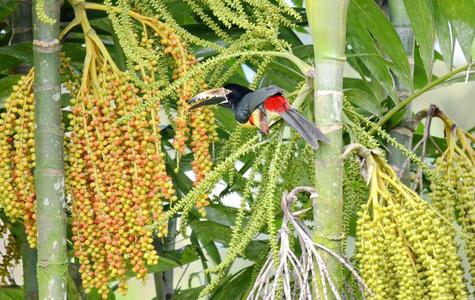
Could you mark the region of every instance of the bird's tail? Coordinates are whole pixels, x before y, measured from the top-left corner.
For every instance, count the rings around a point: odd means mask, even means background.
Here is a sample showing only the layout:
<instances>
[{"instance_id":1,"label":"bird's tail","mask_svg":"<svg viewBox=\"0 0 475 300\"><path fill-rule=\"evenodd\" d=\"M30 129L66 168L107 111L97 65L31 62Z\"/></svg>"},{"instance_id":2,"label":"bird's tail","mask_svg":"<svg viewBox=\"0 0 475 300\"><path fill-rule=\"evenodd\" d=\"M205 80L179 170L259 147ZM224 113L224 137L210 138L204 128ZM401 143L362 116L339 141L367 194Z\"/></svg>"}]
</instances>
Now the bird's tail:
<instances>
[{"instance_id":1,"label":"bird's tail","mask_svg":"<svg viewBox=\"0 0 475 300\"><path fill-rule=\"evenodd\" d=\"M296 110L292 107L281 114L281 117L292 127L300 134L302 138L306 140L312 147L315 151L319 146L318 141L321 141L325 143L329 143L329 139L325 136L321 130L317 128L315 124L314 124L309 121Z\"/></svg>"}]
</instances>

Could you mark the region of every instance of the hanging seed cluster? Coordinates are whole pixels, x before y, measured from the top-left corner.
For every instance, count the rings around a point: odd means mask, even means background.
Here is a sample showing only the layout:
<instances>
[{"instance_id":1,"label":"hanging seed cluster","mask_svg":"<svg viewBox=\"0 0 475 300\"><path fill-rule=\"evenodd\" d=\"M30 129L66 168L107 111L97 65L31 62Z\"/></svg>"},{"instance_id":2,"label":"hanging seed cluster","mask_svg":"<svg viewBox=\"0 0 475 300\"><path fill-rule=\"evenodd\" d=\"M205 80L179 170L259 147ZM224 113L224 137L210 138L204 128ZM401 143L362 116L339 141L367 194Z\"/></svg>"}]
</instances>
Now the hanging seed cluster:
<instances>
[{"instance_id":1,"label":"hanging seed cluster","mask_svg":"<svg viewBox=\"0 0 475 300\"><path fill-rule=\"evenodd\" d=\"M343 190L344 203L343 210L343 219L342 221L345 235L348 236L350 233L351 224L355 221L355 214L359 209L366 201L368 196L368 189L366 183L360 173L360 167L361 163L358 156L353 154L345 162L344 167ZM346 247L346 239L343 240L344 247Z\"/></svg>"},{"instance_id":2,"label":"hanging seed cluster","mask_svg":"<svg viewBox=\"0 0 475 300\"><path fill-rule=\"evenodd\" d=\"M73 236L75 256L79 259L83 284L87 292L95 287L103 297L107 297L110 281L119 280L119 292L127 292L127 270L129 263L137 278L144 280L148 272L146 266L157 264L158 257L153 245L152 231L149 225L162 215L164 202L177 201L171 178L167 175L159 128L159 117L155 107L143 112L139 115L130 119L127 123L119 126L113 124L145 99L155 96L140 90L134 85L130 76L116 70L99 55L91 64L103 67L90 77L95 78L94 83L82 88L73 103L70 125L71 135L69 146L69 157L70 167L68 172L73 200ZM158 229L158 237L166 236L167 230L165 225Z\"/></svg>"},{"instance_id":3,"label":"hanging seed cluster","mask_svg":"<svg viewBox=\"0 0 475 300\"><path fill-rule=\"evenodd\" d=\"M206 174L211 170L212 164L212 159L210 151L212 145L217 139L216 125L213 111L209 108L203 107L191 111L187 102L193 95L197 87L201 89L206 89L207 85L203 81L193 80L189 80L181 89L177 104L178 106L177 116L175 120L175 136L173 144L179 156L183 155L185 151L185 144L191 134L190 146L194 156L192 163L192 170L195 175L194 185L195 185L203 180ZM172 75L174 80L184 76L187 71L197 62L194 56L188 53L186 49L186 45L172 28L167 27L163 22L159 26L162 30L160 42L164 48L164 53L172 55L176 65ZM202 216L206 215L204 207L209 206L208 195L204 194L197 199L196 206Z\"/></svg>"},{"instance_id":4,"label":"hanging seed cluster","mask_svg":"<svg viewBox=\"0 0 475 300\"><path fill-rule=\"evenodd\" d=\"M190 111L187 101L199 90L207 87L203 79L204 73L199 75L179 86L177 90L176 115L173 121L175 135L173 141L173 146L177 154L177 170L180 166L180 157L185 154L188 140L190 148L194 155L192 163L192 170L195 175L195 184L203 180L206 173L210 171L212 164L212 159L210 151L211 146L217 139L216 127L213 110L205 107ZM131 18L140 23L144 29L141 34L141 38L138 44L145 49L152 49L159 53L170 57L173 62L171 81L167 84L184 76L197 61L195 57L187 51L187 45L171 26L154 18L134 14ZM130 46L134 41L121 43L127 58L135 64L134 69L141 74L143 81L150 84L163 81L161 74L167 74L162 69L164 64L159 61L148 58L148 52L141 55L141 51ZM130 32L135 30L130 24L130 17L125 13L109 9L109 15L113 25L121 40L127 41L131 37ZM208 195L201 195L196 201L196 206L201 214L205 215L204 207L209 205ZM125 5L125 1L118 4ZM160 102L154 98L155 102ZM150 90L150 87L145 89Z\"/></svg>"},{"instance_id":5,"label":"hanging seed cluster","mask_svg":"<svg viewBox=\"0 0 475 300\"><path fill-rule=\"evenodd\" d=\"M370 299L467 299L463 277L463 272L454 240L454 231L450 224L416 194L400 182L391 167L379 157L373 155L375 164L370 175L369 194L368 201L362 206L357 223L357 259L362 276L374 294Z\"/></svg>"},{"instance_id":6,"label":"hanging seed cluster","mask_svg":"<svg viewBox=\"0 0 475 300\"><path fill-rule=\"evenodd\" d=\"M36 245L36 213L35 194L33 172L35 165L34 100L33 87L34 69L32 69L13 86L13 91L5 102L5 112L0 115L0 206L11 221L23 220L28 242L33 249ZM68 90L74 90L76 85L69 59L62 53L61 60L61 74L66 77L65 85Z\"/></svg>"},{"instance_id":7,"label":"hanging seed cluster","mask_svg":"<svg viewBox=\"0 0 475 300\"><path fill-rule=\"evenodd\" d=\"M33 87L34 69L32 69L13 86L13 91L5 102L5 112L0 115L0 206L11 221L23 220L28 242L32 248L36 247L36 209L33 172L35 165L34 101ZM77 80L71 67L69 58L61 54L61 74L66 77L65 86L69 91L77 90Z\"/></svg>"},{"instance_id":8,"label":"hanging seed cluster","mask_svg":"<svg viewBox=\"0 0 475 300\"><path fill-rule=\"evenodd\" d=\"M33 78L34 76L33 69L26 75L21 77L17 84L13 86L13 92L7 99L5 103L5 112L0 115L0 206L11 221L23 220L28 237L28 240L31 247L36 247L36 230L35 197L33 171L35 164L34 113Z\"/></svg>"},{"instance_id":9,"label":"hanging seed cluster","mask_svg":"<svg viewBox=\"0 0 475 300\"><path fill-rule=\"evenodd\" d=\"M447 119L443 113L439 112L445 124L445 134L447 142L447 148L441 156L436 159L435 168L436 172L453 191L449 191L447 188L434 183L431 184L432 196L433 203L446 218L452 221L458 220L465 234L466 252L470 266L471 276L475 277L475 153L470 145L469 135L453 125L451 121Z\"/></svg>"}]
</instances>

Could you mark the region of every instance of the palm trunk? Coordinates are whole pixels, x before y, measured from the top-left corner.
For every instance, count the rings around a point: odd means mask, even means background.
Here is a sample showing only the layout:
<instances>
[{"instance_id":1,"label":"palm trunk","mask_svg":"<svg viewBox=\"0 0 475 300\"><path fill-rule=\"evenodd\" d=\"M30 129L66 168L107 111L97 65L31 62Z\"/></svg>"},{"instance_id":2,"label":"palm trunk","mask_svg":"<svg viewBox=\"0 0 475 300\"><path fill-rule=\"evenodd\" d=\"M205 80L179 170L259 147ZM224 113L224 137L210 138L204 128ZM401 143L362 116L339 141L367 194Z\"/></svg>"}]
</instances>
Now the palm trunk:
<instances>
[{"instance_id":1,"label":"palm trunk","mask_svg":"<svg viewBox=\"0 0 475 300\"><path fill-rule=\"evenodd\" d=\"M174 291L173 281L174 269L161 272L154 273L154 280L156 296L155 299L160 300L172 299ZM158 238L155 242L155 248L160 256L166 251L174 250L177 230L177 218L170 218L168 224L168 233L163 244Z\"/></svg>"},{"instance_id":2,"label":"palm trunk","mask_svg":"<svg viewBox=\"0 0 475 300\"><path fill-rule=\"evenodd\" d=\"M24 233L24 236L21 240L21 252L23 272L23 280L24 300L34 300L38 299L38 287L36 267L37 261L37 251L35 248L31 248L26 238L26 233Z\"/></svg>"},{"instance_id":3,"label":"palm trunk","mask_svg":"<svg viewBox=\"0 0 475 300\"><path fill-rule=\"evenodd\" d=\"M411 67L411 73L413 68L414 38L414 34L411 27L410 20L407 14L403 0L389 0L389 14L396 31L401 39ZM412 148L413 131L412 122L411 105L409 104L406 109L406 113L403 119L398 126L390 130L389 134L394 137L397 141L408 149ZM402 181L408 185L411 181L409 178L410 168L410 163L406 162L407 158L400 150L389 144L387 149L389 150L388 161L398 174L400 174ZM412 90L411 87L407 87L395 77L395 81L400 100L407 98L410 94Z\"/></svg>"},{"instance_id":4,"label":"palm trunk","mask_svg":"<svg viewBox=\"0 0 475 300\"><path fill-rule=\"evenodd\" d=\"M38 299L38 287L36 273L37 254L36 249L30 247L26 238L26 234L25 232L21 239L21 252L23 271L23 277L24 285L23 283L24 296L26 300L33 300ZM12 30L13 32L9 43L12 44L32 41L32 5L31 0L17 0L15 13L11 17ZM15 73L26 74L32 66L25 64L21 64L15 69Z\"/></svg>"},{"instance_id":5,"label":"palm trunk","mask_svg":"<svg viewBox=\"0 0 475 300\"><path fill-rule=\"evenodd\" d=\"M34 0L44 2L45 13L53 20L52 24L47 24L38 19L38 12L34 12L34 39L33 43L35 75L34 91L35 97L35 125L36 155L35 184L37 204L38 254L37 272L39 293L40 299L66 299L67 270L66 233L66 222L64 196L63 131L61 119L60 94L60 44L58 40L59 32L60 1L54 0Z\"/></svg>"},{"instance_id":6,"label":"palm trunk","mask_svg":"<svg viewBox=\"0 0 475 300\"><path fill-rule=\"evenodd\" d=\"M315 56L316 76L314 84L315 90L314 100L315 118L318 125L327 135L330 140L330 144L322 145L317 153L315 186L319 194L318 202L314 204L314 240L341 254L343 234L342 227L343 201L342 191L343 163L338 157L342 154L342 133L343 69L345 61L346 35L346 17L349 0L307 0L306 5L308 20L313 41ZM331 275L340 291L343 283L343 274L340 265L327 255L325 259Z\"/></svg>"}]
</instances>

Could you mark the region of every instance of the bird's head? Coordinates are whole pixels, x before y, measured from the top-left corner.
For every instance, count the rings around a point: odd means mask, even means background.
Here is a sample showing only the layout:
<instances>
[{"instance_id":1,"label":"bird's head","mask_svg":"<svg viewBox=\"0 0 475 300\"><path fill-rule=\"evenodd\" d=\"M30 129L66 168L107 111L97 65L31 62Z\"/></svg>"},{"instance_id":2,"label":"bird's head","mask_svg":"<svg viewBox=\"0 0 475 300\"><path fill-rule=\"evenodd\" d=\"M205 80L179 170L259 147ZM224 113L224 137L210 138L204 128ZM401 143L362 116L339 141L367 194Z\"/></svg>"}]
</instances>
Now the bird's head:
<instances>
[{"instance_id":1,"label":"bird's head","mask_svg":"<svg viewBox=\"0 0 475 300\"><path fill-rule=\"evenodd\" d=\"M231 83L223 86L223 87L207 90L200 93L192 98L187 102L191 105L191 109L197 108L202 106L219 104L220 105L228 105L232 108L235 108L245 95L252 92L252 90L246 87L242 86L238 84Z\"/></svg>"},{"instance_id":2,"label":"bird's head","mask_svg":"<svg viewBox=\"0 0 475 300\"><path fill-rule=\"evenodd\" d=\"M229 102L232 106L236 106L243 98L246 95L254 91L244 86L242 86L238 84L231 83L223 86L224 89L230 91L228 95L227 96Z\"/></svg>"}]
</instances>

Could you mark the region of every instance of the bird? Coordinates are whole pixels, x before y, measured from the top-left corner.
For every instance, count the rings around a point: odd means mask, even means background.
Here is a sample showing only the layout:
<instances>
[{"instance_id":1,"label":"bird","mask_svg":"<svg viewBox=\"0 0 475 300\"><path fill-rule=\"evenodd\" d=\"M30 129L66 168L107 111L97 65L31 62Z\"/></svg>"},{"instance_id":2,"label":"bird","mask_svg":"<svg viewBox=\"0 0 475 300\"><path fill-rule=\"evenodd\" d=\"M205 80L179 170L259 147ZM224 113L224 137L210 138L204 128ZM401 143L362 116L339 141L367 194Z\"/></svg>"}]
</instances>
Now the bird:
<instances>
[{"instance_id":1,"label":"bird","mask_svg":"<svg viewBox=\"0 0 475 300\"><path fill-rule=\"evenodd\" d=\"M296 130L305 141L315 150L319 148L319 141L329 144L329 140L322 131L290 105L288 99L283 96L283 89L277 86L273 85L253 90L241 85L234 83L230 83L221 87L207 90L202 92L191 98L188 102L191 109L209 105L219 105L229 109L234 113L234 117L239 123L244 124L249 123L257 128L264 134L268 134L269 130L269 126L268 115L278 115L289 125Z\"/></svg>"}]
</instances>

